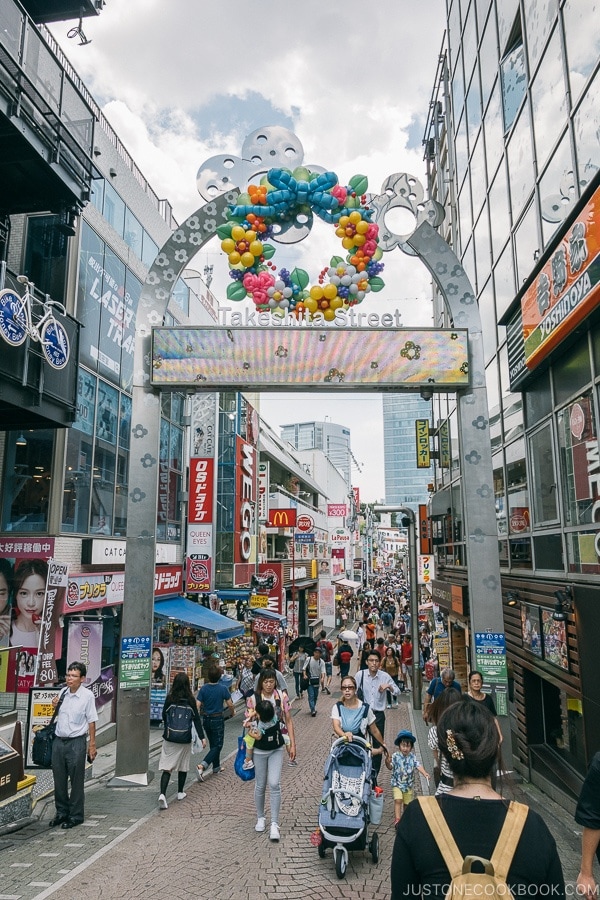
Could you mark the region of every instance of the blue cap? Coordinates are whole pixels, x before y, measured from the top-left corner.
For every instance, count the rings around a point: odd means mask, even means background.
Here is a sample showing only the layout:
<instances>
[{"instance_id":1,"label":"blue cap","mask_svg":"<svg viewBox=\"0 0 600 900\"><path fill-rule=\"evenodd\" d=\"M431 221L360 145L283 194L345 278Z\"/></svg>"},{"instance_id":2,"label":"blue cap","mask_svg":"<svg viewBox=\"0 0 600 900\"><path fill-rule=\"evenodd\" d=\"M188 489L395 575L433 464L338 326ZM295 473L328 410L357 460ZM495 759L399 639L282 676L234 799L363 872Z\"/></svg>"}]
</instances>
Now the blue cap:
<instances>
[{"instance_id":1,"label":"blue cap","mask_svg":"<svg viewBox=\"0 0 600 900\"><path fill-rule=\"evenodd\" d=\"M398 734L394 742L395 745L399 745L402 741L409 741L413 746L416 742L416 737L408 730L401 730Z\"/></svg>"}]
</instances>

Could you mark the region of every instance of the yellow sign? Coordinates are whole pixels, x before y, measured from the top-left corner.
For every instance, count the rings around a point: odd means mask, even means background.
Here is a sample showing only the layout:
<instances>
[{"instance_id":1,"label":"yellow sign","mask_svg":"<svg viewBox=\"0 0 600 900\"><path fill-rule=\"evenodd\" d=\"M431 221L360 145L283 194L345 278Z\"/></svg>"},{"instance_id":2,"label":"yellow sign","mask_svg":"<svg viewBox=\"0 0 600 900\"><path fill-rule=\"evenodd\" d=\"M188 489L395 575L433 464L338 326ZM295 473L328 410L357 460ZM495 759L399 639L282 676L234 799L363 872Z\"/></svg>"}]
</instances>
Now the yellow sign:
<instances>
[{"instance_id":1,"label":"yellow sign","mask_svg":"<svg viewBox=\"0 0 600 900\"><path fill-rule=\"evenodd\" d=\"M440 426L438 431L439 439L439 461L440 467L449 469L451 465L450 447L449 428L449 423L446 419Z\"/></svg>"},{"instance_id":2,"label":"yellow sign","mask_svg":"<svg viewBox=\"0 0 600 900\"><path fill-rule=\"evenodd\" d=\"M430 448L429 421L425 419L419 419L415 421L416 431L416 446L417 468L430 468Z\"/></svg>"},{"instance_id":3,"label":"yellow sign","mask_svg":"<svg viewBox=\"0 0 600 900\"><path fill-rule=\"evenodd\" d=\"M249 600L249 604L250 608L267 608L269 599L267 595L261 595L255 594L250 596Z\"/></svg>"}]
</instances>

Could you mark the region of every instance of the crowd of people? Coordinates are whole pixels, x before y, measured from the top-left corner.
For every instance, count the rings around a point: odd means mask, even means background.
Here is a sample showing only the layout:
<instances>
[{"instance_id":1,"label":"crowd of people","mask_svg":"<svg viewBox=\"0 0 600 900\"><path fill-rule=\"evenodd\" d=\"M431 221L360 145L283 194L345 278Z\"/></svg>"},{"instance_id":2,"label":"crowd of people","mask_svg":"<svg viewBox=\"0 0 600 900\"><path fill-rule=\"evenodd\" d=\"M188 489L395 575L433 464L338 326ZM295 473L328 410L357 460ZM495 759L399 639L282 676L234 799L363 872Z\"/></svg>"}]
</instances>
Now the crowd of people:
<instances>
[{"instance_id":1,"label":"crowd of people","mask_svg":"<svg viewBox=\"0 0 600 900\"><path fill-rule=\"evenodd\" d=\"M460 858L475 856L496 862L498 880L518 892L543 886L555 897L565 897L563 872L554 840L539 814L503 799L501 747L502 735L492 697L483 690L483 675L473 669L464 690L448 667L431 680L424 692L423 717L428 725L427 743L434 760L431 796L424 803L417 782L418 773L429 783L430 776L416 751L417 737L405 728L386 741L386 711L397 706L399 696L411 690L410 673L414 656L407 608L390 597L380 603L365 600L357 621L347 620L344 625L355 629L356 638L331 640L324 631L311 641L297 642L288 656L293 683L290 689L276 668L267 644L239 662L237 686L245 700L245 770L254 770L255 831L267 831L266 800L269 796L269 840L280 841L281 772L287 754L288 765L297 765L297 750L292 705L307 699L306 713L315 718L320 697L340 692L330 711L333 736L351 743L356 737L368 738L372 749L372 785L377 786L383 764L389 769L396 833L391 864L392 900L413 896L444 896L456 874L453 859L446 850L449 834ZM187 702L199 746L211 745L197 771L200 782L211 765L215 775L224 770L219 756L223 743L224 719L231 704L230 694L220 685L221 672L217 667L194 699L187 682L178 696L174 684L165 704L165 726L169 704ZM600 841L600 753L576 814L585 831L578 891L589 897L597 890L591 866ZM165 793L172 770L178 772L178 800L185 797L184 785L189 763L189 748L171 750L165 727L159 805L166 809ZM493 854L501 848L507 861L504 871ZM419 648L421 664L429 647L427 640Z\"/></svg>"}]
</instances>

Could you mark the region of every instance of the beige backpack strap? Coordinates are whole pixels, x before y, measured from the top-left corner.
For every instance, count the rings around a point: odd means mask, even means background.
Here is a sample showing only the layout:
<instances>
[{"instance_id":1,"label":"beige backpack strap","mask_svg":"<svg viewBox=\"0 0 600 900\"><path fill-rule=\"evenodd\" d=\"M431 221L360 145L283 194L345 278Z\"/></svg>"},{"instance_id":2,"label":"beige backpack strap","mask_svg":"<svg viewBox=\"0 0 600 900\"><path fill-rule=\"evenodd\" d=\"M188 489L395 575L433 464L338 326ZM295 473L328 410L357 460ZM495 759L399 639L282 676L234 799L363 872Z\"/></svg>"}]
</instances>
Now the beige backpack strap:
<instances>
[{"instance_id":1,"label":"beige backpack strap","mask_svg":"<svg viewBox=\"0 0 600 900\"><path fill-rule=\"evenodd\" d=\"M417 798L428 825L449 871L451 880L461 874L464 860L445 820L435 796L425 796Z\"/></svg>"},{"instance_id":2,"label":"beige backpack strap","mask_svg":"<svg viewBox=\"0 0 600 900\"><path fill-rule=\"evenodd\" d=\"M504 824L491 858L495 876L505 881L524 827L525 822L529 811L527 805L512 801L509 806Z\"/></svg>"}]
</instances>

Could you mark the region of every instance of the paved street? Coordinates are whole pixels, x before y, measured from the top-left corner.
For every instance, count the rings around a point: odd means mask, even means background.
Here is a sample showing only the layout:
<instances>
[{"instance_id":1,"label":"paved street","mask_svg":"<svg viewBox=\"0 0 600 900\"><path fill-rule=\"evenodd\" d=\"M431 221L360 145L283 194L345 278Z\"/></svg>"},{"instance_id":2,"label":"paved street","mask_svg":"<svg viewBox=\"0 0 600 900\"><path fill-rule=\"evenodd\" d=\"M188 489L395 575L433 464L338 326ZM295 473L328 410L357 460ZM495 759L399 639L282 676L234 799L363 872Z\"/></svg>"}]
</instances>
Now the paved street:
<instances>
[{"instance_id":1,"label":"paved street","mask_svg":"<svg viewBox=\"0 0 600 900\"><path fill-rule=\"evenodd\" d=\"M337 880L330 850L322 861L309 838L316 827L323 766L331 740L329 714L338 692L331 697L320 695L317 718L309 717L307 700L293 704L299 763L297 769L284 765L282 788L281 842L272 845L267 834L254 833L253 783L242 783L235 775L230 757L223 775L211 777L202 785L189 776L186 799L178 803L172 779L168 794L169 810L157 810L158 778L145 788L108 788L107 783L114 760L114 744L101 749L95 770L105 773L86 789L86 823L70 832L47 828L54 809L51 799L38 803L39 822L0 840L0 900L39 900L50 897L66 900L105 900L171 896L180 900L249 900L255 898L303 900L314 895L357 900L383 900L389 898L389 863L394 833L389 774L384 767L381 781L387 792L382 824L376 828L381 840L381 858L377 866L366 852L352 852L345 880ZM557 839L567 878L576 877L579 841L572 818L533 788L516 788L516 796L541 811ZM426 729L418 712L414 714L405 696L398 710L388 711L386 736L390 743L401 726L412 728L420 740L417 749L430 772L432 763L426 744ZM232 754L241 728L241 714L227 723L226 751ZM157 770L160 731L153 730L150 769Z\"/></svg>"}]
</instances>

